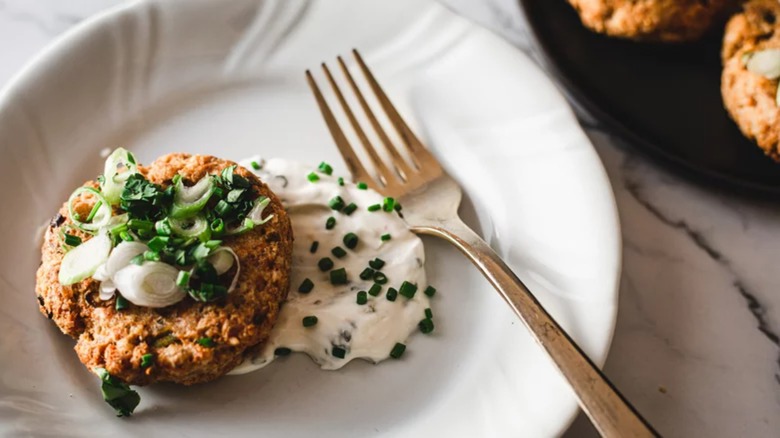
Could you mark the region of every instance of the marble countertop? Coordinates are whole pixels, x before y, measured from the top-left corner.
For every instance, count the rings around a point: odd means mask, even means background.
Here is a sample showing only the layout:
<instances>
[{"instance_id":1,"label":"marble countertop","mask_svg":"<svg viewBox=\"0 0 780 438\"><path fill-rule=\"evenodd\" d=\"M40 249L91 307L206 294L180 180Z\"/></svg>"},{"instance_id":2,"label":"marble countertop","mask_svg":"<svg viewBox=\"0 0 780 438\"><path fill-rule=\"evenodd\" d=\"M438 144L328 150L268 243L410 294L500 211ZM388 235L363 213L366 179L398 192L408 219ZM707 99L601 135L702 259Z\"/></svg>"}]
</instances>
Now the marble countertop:
<instances>
[{"instance_id":1,"label":"marble countertop","mask_svg":"<svg viewBox=\"0 0 780 438\"><path fill-rule=\"evenodd\" d=\"M617 328L605 372L639 410L666 436L751 437L777 436L780 426L780 275L774 270L775 257L780 258L780 232L780 209L767 202L744 199L685 180L632 151L617 148L609 131L582 114L583 124L602 159L610 177L620 213L624 247L624 263ZM49 42L85 18L122 0L0 0L0 85L4 83ZM453 9L487 26L533 56L516 0L444 0ZM597 436L587 420L580 416L566 436L577 437Z\"/></svg>"}]
</instances>

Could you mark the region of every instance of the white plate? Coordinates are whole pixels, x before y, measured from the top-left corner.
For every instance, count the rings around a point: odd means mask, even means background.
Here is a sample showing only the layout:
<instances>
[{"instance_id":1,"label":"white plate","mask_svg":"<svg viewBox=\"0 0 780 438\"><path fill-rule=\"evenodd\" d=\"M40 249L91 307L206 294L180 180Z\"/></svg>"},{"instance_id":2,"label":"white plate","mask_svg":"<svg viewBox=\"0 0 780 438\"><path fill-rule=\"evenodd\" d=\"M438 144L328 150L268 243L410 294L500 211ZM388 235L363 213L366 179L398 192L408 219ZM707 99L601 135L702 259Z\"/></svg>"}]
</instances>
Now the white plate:
<instances>
[{"instance_id":1,"label":"white plate","mask_svg":"<svg viewBox=\"0 0 780 438\"><path fill-rule=\"evenodd\" d=\"M189 388L165 385L141 389L142 403L132 419L117 419L100 398L97 379L78 362L70 341L37 311L33 289L39 254L34 235L76 185L100 172L100 149L122 145L136 151L142 162L171 151L205 152L237 160L252 153L317 162L327 160L343 168L304 81L303 71L358 46L398 106L467 191L463 215L487 237L597 364L604 361L614 328L620 263L619 228L612 194L602 165L559 93L528 59L500 39L433 3L410 0L249 1L136 1L85 22L45 51L0 94L0 186L3 190L0 235L4 248L0 265L0 434L58 435L213 436L217 434L283 436L549 436L559 434L575 414L576 403L569 389L494 291L459 254L441 242L426 239L429 277L441 292L434 301L437 326L434 336L414 335L405 359L375 366L359 361L338 372L320 371L307 357L291 357L256 373Z\"/></svg>"}]
</instances>

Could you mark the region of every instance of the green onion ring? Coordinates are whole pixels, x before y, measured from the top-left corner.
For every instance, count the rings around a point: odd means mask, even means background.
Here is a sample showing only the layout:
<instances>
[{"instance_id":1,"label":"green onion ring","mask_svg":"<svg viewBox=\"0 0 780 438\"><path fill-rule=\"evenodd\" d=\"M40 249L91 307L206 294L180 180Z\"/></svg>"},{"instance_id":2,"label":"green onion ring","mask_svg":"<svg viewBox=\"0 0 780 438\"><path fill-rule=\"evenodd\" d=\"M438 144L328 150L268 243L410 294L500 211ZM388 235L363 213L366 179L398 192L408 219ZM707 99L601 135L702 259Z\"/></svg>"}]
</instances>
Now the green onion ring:
<instances>
[{"instance_id":1,"label":"green onion ring","mask_svg":"<svg viewBox=\"0 0 780 438\"><path fill-rule=\"evenodd\" d=\"M212 195L214 188L211 177L207 176L202 178L193 187L186 187L180 178L174 185L174 199L170 217L178 219L191 217L194 216L204 208Z\"/></svg>"},{"instance_id":2,"label":"green onion ring","mask_svg":"<svg viewBox=\"0 0 780 438\"><path fill-rule=\"evenodd\" d=\"M171 228L175 234L187 238L200 237L205 235L206 232L210 234L209 223L203 216L198 215L190 218L183 219L169 218L169 221Z\"/></svg>"},{"instance_id":3,"label":"green onion ring","mask_svg":"<svg viewBox=\"0 0 780 438\"><path fill-rule=\"evenodd\" d=\"M118 204L126 181L130 175L137 173L137 167L135 158L130 152L123 148L117 148L106 160L104 168L104 180L101 186L101 190L108 201L113 205ZM124 172L119 172L120 168L124 168Z\"/></svg>"},{"instance_id":4,"label":"green onion ring","mask_svg":"<svg viewBox=\"0 0 780 438\"><path fill-rule=\"evenodd\" d=\"M101 192L91 187L79 187L73 192L68 200L68 211L70 218L77 228L85 231L94 232L110 223L113 211L110 204ZM76 216L73 206L74 201L83 193L90 193L97 199L96 203L101 202L100 206L93 216L93 220L89 223L80 221Z\"/></svg>"}]
</instances>

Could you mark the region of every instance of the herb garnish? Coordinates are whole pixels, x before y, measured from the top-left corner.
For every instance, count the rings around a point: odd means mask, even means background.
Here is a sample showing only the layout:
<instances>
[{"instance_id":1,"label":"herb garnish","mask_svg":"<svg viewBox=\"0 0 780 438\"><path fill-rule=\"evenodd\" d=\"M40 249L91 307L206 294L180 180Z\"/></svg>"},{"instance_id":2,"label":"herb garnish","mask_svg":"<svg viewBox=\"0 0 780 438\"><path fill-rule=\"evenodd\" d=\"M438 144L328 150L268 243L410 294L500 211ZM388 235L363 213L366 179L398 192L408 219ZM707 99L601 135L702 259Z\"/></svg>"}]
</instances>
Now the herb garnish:
<instances>
[{"instance_id":1,"label":"herb garnish","mask_svg":"<svg viewBox=\"0 0 780 438\"><path fill-rule=\"evenodd\" d=\"M137 406L140 402L140 395L135 391L130 389L130 387L109 374L104 368L95 368L94 370L102 382L101 387L102 394L104 399L111 407L115 409L118 417L127 417L131 416Z\"/></svg>"}]
</instances>

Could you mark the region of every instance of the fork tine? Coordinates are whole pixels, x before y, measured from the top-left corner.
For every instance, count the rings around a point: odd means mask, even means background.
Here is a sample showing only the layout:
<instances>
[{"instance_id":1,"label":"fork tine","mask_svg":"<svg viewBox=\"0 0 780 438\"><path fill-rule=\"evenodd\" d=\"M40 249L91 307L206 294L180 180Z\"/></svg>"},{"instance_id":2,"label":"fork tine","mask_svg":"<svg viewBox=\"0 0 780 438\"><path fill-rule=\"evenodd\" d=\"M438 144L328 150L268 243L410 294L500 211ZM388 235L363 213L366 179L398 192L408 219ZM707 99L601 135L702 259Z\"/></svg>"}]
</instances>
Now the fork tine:
<instances>
[{"instance_id":1,"label":"fork tine","mask_svg":"<svg viewBox=\"0 0 780 438\"><path fill-rule=\"evenodd\" d=\"M364 96L348 69L342 57L338 55L337 59L343 73L347 79L363 110L370 122L374 130L380 138L386 149L391 155L393 165L397 174L403 181L407 181L412 176L412 170L404 159L400 155L398 151L392 143L368 104Z\"/></svg>"},{"instance_id":2,"label":"fork tine","mask_svg":"<svg viewBox=\"0 0 780 438\"><path fill-rule=\"evenodd\" d=\"M358 157L354 152L322 94L310 71L306 70L307 81L314 95L321 113L332 136L342 156L353 179L366 182L370 187L377 188L373 179L361 163Z\"/></svg>"},{"instance_id":3,"label":"fork tine","mask_svg":"<svg viewBox=\"0 0 780 438\"><path fill-rule=\"evenodd\" d=\"M357 50L353 49L352 51L363 73L388 117L406 146L411 153L411 157L416 167L421 170L423 164L426 170L436 170L441 171L441 167L436 159L423 145L406 123L396 109L381 87L378 82L365 63Z\"/></svg>"},{"instance_id":4,"label":"fork tine","mask_svg":"<svg viewBox=\"0 0 780 438\"><path fill-rule=\"evenodd\" d=\"M344 111L352 126L368 154L371 161L377 171L379 178L381 184L386 187L394 184L390 179L391 175L390 171L379 156L354 115L349 105L343 95L338 85L335 81L330 71L324 62L322 68Z\"/></svg>"}]
</instances>

